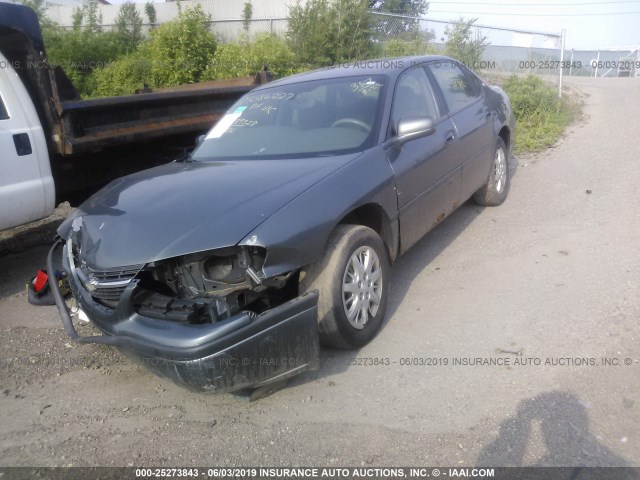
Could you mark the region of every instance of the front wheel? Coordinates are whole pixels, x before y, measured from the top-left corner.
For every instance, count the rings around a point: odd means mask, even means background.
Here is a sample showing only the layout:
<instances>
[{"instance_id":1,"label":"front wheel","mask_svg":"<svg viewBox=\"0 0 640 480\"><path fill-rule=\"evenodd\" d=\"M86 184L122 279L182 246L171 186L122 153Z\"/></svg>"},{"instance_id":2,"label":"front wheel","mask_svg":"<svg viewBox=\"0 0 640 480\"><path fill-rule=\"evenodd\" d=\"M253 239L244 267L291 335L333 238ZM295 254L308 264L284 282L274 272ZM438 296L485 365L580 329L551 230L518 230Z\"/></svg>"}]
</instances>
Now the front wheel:
<instances>
[{"instance_id":1,"label":"front wheel","mask_svg":"<svg viewBox=\"0 0 640 480\"><path fill-rule=\"evenodd\" d=\"M320 339L326 345L341 348L356 348L364 346L376 335L381 326L387 308L389 289L389 260L386 248L380 237L372 230L366 227L357 225L339 225L330 237L322 258L316 263L307 268L301 283L301 291L319 290L318 319Z\"/></svg>"},{"instance_id":2,"label":"front wheel","mask_svg":"<svg viewBox=\"0 0 640 480\"><path fill-rule=\"evenodd\" d=\"M483 206L496 206L502 204L506 199L510 185L508 157L506 145L502 139L498 138L493 161L488 177L487 182L473 196L475 202Z\"/></svg>"}]
</instances>

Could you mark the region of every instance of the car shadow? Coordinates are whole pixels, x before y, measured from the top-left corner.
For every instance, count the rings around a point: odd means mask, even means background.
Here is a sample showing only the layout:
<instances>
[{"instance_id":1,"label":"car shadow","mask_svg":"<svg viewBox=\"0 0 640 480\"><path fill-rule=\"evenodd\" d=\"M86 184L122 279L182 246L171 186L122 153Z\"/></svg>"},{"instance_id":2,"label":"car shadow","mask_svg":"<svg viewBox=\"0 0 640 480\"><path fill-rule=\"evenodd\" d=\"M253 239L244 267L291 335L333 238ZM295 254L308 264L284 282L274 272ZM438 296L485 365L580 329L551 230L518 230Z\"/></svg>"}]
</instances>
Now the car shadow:
<instances>
[{"instance_id":1,"label":"car shadow","mask_svg":"<svg viewBox=\"0 0 640 480\"><path fill-rule=\"evenodd\" d=\"M565 391L553 390L521 401L515 414L501 423L497 438L482 449L476 462L476 466L505 467L529 466L534 467L549 467L572 466L566 477L571 479L612 478L604 472L592 471L592 467L630 467L631 465L600 442L589 430L588 404L573 394ZM633 480L638 480L638 473L630 469L617 472L615 478ZM544 452L541 457L532 460L530 448Z\"/></svg>"},{"instance_id":2,"label":"car shadow","mask_svg":"<svg viewBox=\"0 0 640 480\"><path fill-rule=\"evenodd\" d=\"M391 270L391 290L385 319L381 327L381 331L385 329L403 301L416 277L422 273L486 208L475 204L473 200L469 200L450 215L440 224L419 241L408 251L396 260ZM327 347L322 347L320 356L321 370L302 374L289 380L286 388L329 377L345 371L351 366L353 359L359 356L359 350L343 350ZM517 174L519 165L518 159L512 156L509 163L510 181Z\"/></svg>"}]
</instances>

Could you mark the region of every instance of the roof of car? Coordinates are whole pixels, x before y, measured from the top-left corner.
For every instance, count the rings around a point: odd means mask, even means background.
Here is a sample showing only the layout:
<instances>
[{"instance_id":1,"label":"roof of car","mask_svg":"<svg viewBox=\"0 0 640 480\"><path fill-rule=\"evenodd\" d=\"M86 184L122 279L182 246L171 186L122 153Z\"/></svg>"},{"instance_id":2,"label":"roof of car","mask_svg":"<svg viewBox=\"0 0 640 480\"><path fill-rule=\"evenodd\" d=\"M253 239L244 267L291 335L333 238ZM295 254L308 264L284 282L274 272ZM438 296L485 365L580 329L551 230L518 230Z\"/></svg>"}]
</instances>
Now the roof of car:
<instances>
[{"instance_id":1,"label":"roof of car","mask_svg":"<svg viewBox=\"0 0 640 480\"><path fill-rule=\"evenodd\" d=\"M398 75L403 71L413 65L435 60L448 61L453 60L447 56L431 55L428 56L418 56L387 58L367 60L355 62L343 62L329 67L289 76L269 83L259 88L265 88L284 85L306 81L319 80L360 75L378 75L382 74L394 77Z\"/></svg>"}]
</instances>

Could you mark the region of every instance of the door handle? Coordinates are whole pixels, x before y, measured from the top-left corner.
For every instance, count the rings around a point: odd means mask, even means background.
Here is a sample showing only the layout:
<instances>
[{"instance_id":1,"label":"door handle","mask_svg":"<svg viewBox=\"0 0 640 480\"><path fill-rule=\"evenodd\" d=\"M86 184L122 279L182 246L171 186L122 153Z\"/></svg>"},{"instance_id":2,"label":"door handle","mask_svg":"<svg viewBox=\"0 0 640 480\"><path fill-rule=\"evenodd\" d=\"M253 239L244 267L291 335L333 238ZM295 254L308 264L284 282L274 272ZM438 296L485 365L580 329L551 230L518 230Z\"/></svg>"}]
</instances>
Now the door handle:
<instances>
[{"instance_id":1,"label":"door handle","mask_svg":"<svg viewBox=\"0 0 640 480\"><path fill-rule=\"evenodd\" d=\"M14 143L16 150L18 156L23 156L32 154L32 149L28 134L26 133L21 133L19 134L14 134L13 137Z\"/></svg>"},{"instance_id":2,"label":"door handle","mask_svg":"<svg viewBox=\"0 0 640 480\"><path fill-rule=\"evenodd\" d=\"M453 131L449 131L446 136L445 141L445 143L449 144L453 142L455 139L455 132Z\"/></svg>"}]
</instances>

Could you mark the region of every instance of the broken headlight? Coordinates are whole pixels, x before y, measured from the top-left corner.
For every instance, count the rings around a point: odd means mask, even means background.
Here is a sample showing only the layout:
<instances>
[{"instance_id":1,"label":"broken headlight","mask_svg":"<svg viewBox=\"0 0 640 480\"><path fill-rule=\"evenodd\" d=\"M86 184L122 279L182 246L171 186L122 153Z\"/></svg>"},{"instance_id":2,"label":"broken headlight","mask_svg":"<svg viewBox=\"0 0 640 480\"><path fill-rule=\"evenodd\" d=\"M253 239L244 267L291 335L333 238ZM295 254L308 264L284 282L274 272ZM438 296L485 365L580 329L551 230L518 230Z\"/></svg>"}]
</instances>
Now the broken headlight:
<instances>
[{"instance_id":1,"label":"broken headlight","mask_svg":"<svg viewBox=\"0 0 640 480\"><path fill-rule=\"evenodd\" d=\"M224 319L244 309L262 310L261 305L253 305L259 300L264 289L260 273L266 257L266 249L259 247L231 247L222 249L192 254L148 265L141 278L142 293L138 296L139 314L170 320L185 321L190 323L213 322Z\"/></svg>"}]
</instances>

